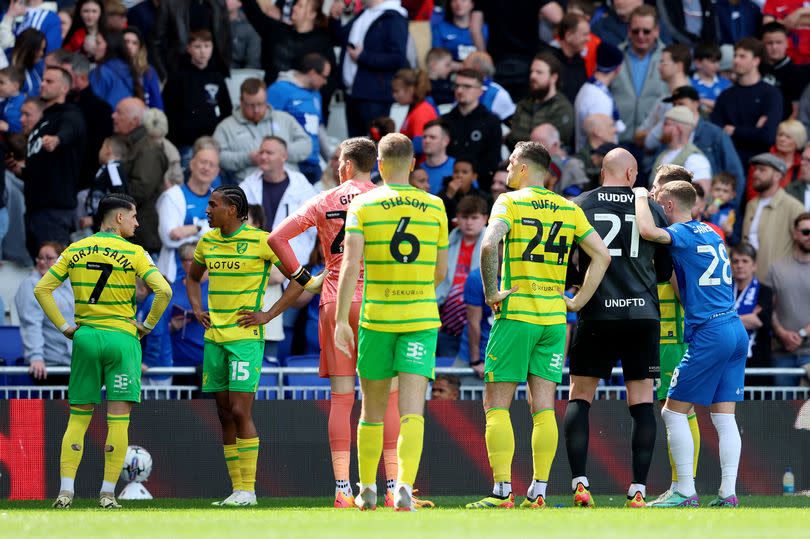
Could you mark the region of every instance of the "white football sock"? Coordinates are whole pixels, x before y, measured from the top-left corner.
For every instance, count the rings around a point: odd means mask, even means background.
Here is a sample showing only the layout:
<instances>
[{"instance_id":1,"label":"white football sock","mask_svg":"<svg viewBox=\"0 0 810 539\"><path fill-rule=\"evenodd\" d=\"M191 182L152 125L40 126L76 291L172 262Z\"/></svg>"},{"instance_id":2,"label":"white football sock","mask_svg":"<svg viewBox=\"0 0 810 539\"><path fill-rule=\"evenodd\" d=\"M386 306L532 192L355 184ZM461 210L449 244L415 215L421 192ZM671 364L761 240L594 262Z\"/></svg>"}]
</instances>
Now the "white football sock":
<instances>
[{"instance_id":1,"label":"white football sock","mask_svg":"<svg viewBox=\"0 0 810 539\"><path fill-rule=\"evenodd\" d=\"M493 495L503 498L508 497L512 492L512 486L511 482L495 482L493 488Z\"/></svg>"},{"instance_id":2,"label":"white football sock","mask_svg":"<svg viewBox=\"0 0 810 539\"><path fill-rule=\"evenodd\" d=\"M74 492L74 486L75 478L61 477L60 491L68 491L72 493Z\"/></svg>"},{"instance_id":3,"label":"white football sock","mask_svg":"<svg viewBox=\"0 0 810 539\"><path fill-rule=\"evenodd\" d=\"M636 492L641 492L642 497L646 498L646 485L633 483L630 486L627 493L628 497L633 497Z\"/></svg>"},{"instance_id":4,"label":"white football sock","mask_svg":"<svg viewBox=\"0 0 810 539\"><path fill-rule=\"evenodd\" d=\"M665 423L667 431L667 438L674 463L675 463L678 482L678 493L688 497L696 494L693 475L694 444L689 426L687 414L678 413L665 408L662 412L662 417Z\"/></svg>"},{"instance_id":5,"label":"white football sock","mask_svg":"<svg viewBox=\"0 0 810 539\"><path fill-rule=\"evenodd\" d=\"M719 437L719 453L721 468L721 485L719 491L720 497L725 498L734 495L736 491L736 482L741 451L741 439L734 414L711 413L711 418Z\"/></svg>"},{"instance_id":6,"label":"white football sock","mask_svg":"<svg viewBox=\"0 0 810 539\"><path fill-rule=\"evenodd\" d=\"M586 476L579 476L574 478L573 478L571 483L572 487L571 486L572 490L576 490L577 486L578 483L582 483L587 490L589 488L589 484L588 480Z\"/></svg>"},{"instance_id":7,"label":"white football sock","mask_svg":"<svg viewBox=\"0 0 810 539\"><path fill-rule=\"evenodd\" d=\"M103 493L112 493L114 494L116 483L111 482L103 481L100 492Z\"/></svg>"},{"instance_id":8,"label":"white football sock","mask_svg":"<svg viewBox=\"0 0 810 539\"><path fill-rule=\"evenodd\" d=\"M336 496L338 492L342 492L342 493L350 496L352 495L352 491L349 480L336 480L335 483L336 486L335 489Z\"/></svg>"},{"instance_id":9,"label":"white football sock","mask_svg":"<svg viewBox=\"0 0 810 539\"><path fill-rule=\"evenodd\" d=\"M547 482L533 479L527 493L527 497L533 500L539 496L546 497Z\"/></svg>"}]
</instances>

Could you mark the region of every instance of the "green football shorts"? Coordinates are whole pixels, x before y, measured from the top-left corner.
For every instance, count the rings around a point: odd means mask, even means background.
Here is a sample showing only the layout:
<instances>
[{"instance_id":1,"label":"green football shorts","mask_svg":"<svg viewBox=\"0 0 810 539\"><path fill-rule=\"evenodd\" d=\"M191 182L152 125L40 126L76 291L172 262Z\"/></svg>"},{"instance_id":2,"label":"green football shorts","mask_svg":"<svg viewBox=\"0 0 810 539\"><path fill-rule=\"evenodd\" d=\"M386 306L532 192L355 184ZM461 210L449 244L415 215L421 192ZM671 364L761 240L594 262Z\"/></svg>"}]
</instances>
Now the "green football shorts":
<instances>
[{"instance_id":1,"label":"green football shorts","mask_svg":"<svg viewBox=\"0 0 810 539\"><path fill-rule=\"evenodd\" d=\"M358 351L357 370L360 377L371 380L382 380L391 378L400 373L407 373L420 375L432 380L435 373L435 356L438 334L438 328L403 333L395 332L384 332L368 329L361 326L358 330Z\"/></svg>"},{"instance_id":2,"label":"green football shorts","mask_svg":"<svg viewBox=\"0 0 810 539\"><path fill-rule=\"evenodd\" d=\"M100 404L102 386L106 386L106 400L113 401L141 402L141 365L142 353L140 343L135 337L121 332L97 329L89 326L80 326L74 334L68 394L70 404Z\"/></svg>"},{"instance_id":3,"label":"green football shorts","mask_svg":"<svg viewBox=\"0 0 810 539\"><path fill-rule=\"evenodd\" d=\"M659 401L666 400L674 369L676 368L682 359L688 347L686 343L675 343L671 344L660 344L660 378L657 382L657 397Z\"/></svg>"},{"instance_id":4,"label":"green football shorts","mask_svg":"<svg viewBox=\"0 0 810 539\"><path fill-rule=\"evenodd\" d=\"M526 322L501 318L496 320L492 327L486 351L484 378L486 382L526 382L529 374L557 383L561 383L566 339L566 324L539 325Z\"/></svg>"},{"instance_id":5,"label":"green football shorts","mask_svg":"<svg viewBox=\"0 0 810 539\"><path fill-rule=\"evenodd\" d=\"M256 393L260 379L264 350L264 340L244 340L225 343L216 343L212 341L205 341L203 363L203 377L202 392L221 392L226 391L252 393Z\"/></svg>"}]
</instances>

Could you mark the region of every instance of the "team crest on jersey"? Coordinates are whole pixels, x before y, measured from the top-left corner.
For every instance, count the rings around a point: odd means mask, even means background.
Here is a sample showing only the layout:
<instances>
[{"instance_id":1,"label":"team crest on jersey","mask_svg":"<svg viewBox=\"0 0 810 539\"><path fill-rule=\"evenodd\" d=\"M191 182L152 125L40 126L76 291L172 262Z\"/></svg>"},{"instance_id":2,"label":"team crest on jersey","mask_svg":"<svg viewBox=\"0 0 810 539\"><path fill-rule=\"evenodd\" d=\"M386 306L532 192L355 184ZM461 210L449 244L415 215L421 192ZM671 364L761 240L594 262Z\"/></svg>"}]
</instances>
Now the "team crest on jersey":
<instances>
[{"instance_id":1,"label":"team crest on jersey","mask_svg":"<svg viewBox=\"0 0 810 539\"><path fill-rule=\"evenodd\" d=\"M236 246L237 253L241 255L242 254L243 254L247 251L248 245L246 242L238 242Z\"/></svg>"}]
</instances>

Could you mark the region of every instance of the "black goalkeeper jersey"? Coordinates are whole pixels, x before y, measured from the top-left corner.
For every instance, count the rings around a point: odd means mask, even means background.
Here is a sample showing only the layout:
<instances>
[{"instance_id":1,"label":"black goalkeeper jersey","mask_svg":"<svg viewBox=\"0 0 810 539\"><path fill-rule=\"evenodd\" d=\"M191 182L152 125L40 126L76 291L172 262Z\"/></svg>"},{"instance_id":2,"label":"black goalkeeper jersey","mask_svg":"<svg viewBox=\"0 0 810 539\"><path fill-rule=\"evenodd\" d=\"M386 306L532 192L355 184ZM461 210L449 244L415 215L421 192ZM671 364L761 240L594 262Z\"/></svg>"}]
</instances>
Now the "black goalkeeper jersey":
<instances>
[{"instance_id":1,"label":"black goalkeeper jersey","mask_svg":"<svg viewBox=\"0 0 810 539\"><path fill-rule=\"evenodd\" d=\"M611 263L600 285L592 298L580 312L581 320L660 319L657 283L668 280L672 271L672 262L666 247L647 241L640 237L635 219L634 195L629 187L601 187L579 195L575 202L581 207L589 221L604 241L611 256ZM650 200L650 205L656 225L660 227L668 226L667 220L661 207ZM583 250L579 249L579 266L583 274L591 260Z\"/></svg>"}]
</instances>

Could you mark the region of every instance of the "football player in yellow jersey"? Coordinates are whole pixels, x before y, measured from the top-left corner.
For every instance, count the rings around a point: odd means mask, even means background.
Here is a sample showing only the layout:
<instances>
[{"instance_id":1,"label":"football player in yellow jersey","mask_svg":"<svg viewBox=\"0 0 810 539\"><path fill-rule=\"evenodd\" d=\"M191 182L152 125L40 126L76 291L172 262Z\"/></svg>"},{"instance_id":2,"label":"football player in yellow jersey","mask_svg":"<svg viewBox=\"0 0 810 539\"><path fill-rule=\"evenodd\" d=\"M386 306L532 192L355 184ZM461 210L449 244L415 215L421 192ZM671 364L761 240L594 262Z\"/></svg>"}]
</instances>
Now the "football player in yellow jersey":
<instances>
[{"instance_id":1,"label":"football player in yellow jersey","mask_svg":"<svg viewBox=\"0 0 810 539\"><path fill-rule=\"evenodd\" d=\"M677 279L674 272L669 282L658 283L661 328L660 341L660 378L657 390L657 397L662 406L666 399L674 371L683 357L688 347L684 339L684 312L677 289ZM657 200L661 187L667 183L679 180L691 183L693 174L683 167L675 165L662 165L656 172L650 195L653 200ZM700 448L700 431L695 411L693 407L687 415L694 446L693 463L693 475L696 475ZM666 499L673 492L677 491L677 474L668 444L668 451L672 475L670 488L659 496L653 503Z\"/></svg>"},{"instance_id":2,"label":"football player in yellow jersey","mask_svg":"<svg viewBox=\"0 0 810 539\"><path fill-rule=\"evenodd\" d=\"M267 243L269 233L246 225L248 214L247 198L240 187L223 185L212 192L206 211L212 230L203 236L197 246L187 281L188 296L195 316L206 329L203 364L203 392L213 392L223 432L224 455L234 492L223 501L213 505L236 507L256 505L255 480L259 446L258 434L252 418L253 401L260 378L264 347L264 325L293 304L304 288L292 281L280 299L266 313L261 310L271 264L280 265L278 259ZM208 312L203 311L200 282L207 270L209 275ZM308 291L318 294L325 272L305 283Z\"/></svg>"},{"instance_id":3,"label":"football player in yellow jersey","mask_svg":"<svg viewBox=\"0 0 810 539\"><path fill-rule=\"evenodd\" d=\"M575 312L581 309L594 294L610 262L610 256L603 242L579 207L543 187L549 173L550 155L539 142L519 142L509 159L507 186L517 190L500 195L493 208L481 249L481 270L486 302L497 313L486 352L484 409L486 413L486 444L494 479L493 494L466 506L471 509L515 507L510 478L515 445L509 409L518 383L528 381L530 405L533 419L532 445L533 465L533 480L522 507L545 508L545 489L559 438L554 411L554 397L557 383L561 381L566 335L566 309ZM566 272L571 246L576 240L591 258L581 290L571 299L563 295ZM498 289L498 246L504 240L502 290Z\"/></svg>"},{"instance_id":4,"label":"football player in yellow jersey","mask_svg":"<svg viewBox=\"0 0 810 539\"><path fill-rule=\"evenodd\" d=\"M98 212L102 220L100 232L70 245L34 288L35 296L51 322L73 341L69 387L70 417L62 442L60 471L61 481L60 492L53 506L57 508L68 508L72 505L75 477L84 449L84 437L93 415L94 405L99 404L101 387L106 385L108 431L105 446L105 467L99 502L102 508L121 508L114 496L114 489L122 468L128 445L128 426L132 404L140 402L141 368L141 349L138 338L148 334L160 318L171 297L171 289L142 247L130 243L125 239L133 236L138 225L135 200L124 194L110 194L100 200ZM67 323L58 308L52 294L68 277L74 292L76 311L76 327ZM135 277L143 278L156 295L149 314L143 324L135 322Z\"/></svg>"},{"instance_id":5,"label":"football player in yellow jersey","mask_svg":"<svg viewBox=\"0 0 810 539\"><path fill-rule=\"evenodd\" d=\"M434 377L436 344L440 322L434 287L444 278L447 267L448 230L445 209L441 199L411 186L408 180L415 163L412 141L402 134L389 134L382 138L378 147L378 163L384 185L355 197L349 206L346 222L345 250L340 272L336 311L335 346L348 356L354 348L354 333L349 321L350 309L362 261L364 269L364 286L357 345L357 366L363 396L360 422L357 431L360 491L354 502L362 510L375 509L377 504L376 472L383 447L383 423L392 378L398 375L399 391L400 433L397 446L398 475L394 493L394 506L397 511L414 511L413 486L421 458L424 429L424 402L428 381Z\"/></svg>"}]
</instances>

